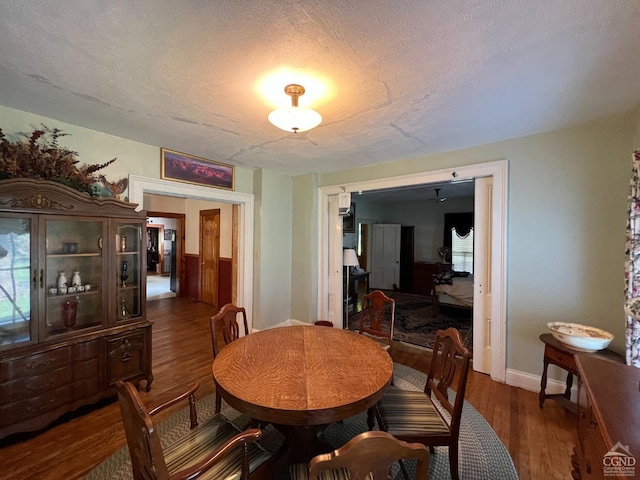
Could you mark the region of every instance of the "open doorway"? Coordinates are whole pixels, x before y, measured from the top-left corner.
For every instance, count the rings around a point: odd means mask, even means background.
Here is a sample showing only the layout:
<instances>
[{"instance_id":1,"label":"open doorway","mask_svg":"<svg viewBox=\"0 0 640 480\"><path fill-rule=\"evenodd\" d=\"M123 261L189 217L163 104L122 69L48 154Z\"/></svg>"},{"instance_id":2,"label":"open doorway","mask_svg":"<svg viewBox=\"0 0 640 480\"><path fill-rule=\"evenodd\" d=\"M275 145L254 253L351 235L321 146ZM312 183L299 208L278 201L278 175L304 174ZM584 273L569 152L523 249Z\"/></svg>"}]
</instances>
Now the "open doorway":
<instances>
[{"instance_id":1,"label":"open doorway","mask_svg":"<svg viewBox=\"0 0 640 480\"><path fill-rule=\"evenodd\" d=\"M473 234L467 230L464 236L465 245L459 245L462 236L452 235L451 226L461 228L463 219L467 221L469 229L473 229L474 194L475 190L473 178L462 182L445 182L358 192L351 195L351 202L356 205L356 227L353 233L343 231L343 249L353 244L360 255L360 266L367 265L364 274L369 276L367 289L380 290L395 301L394 339L424 348L432 348L437 330L453 327L459 331L464 345L473 353ZM348 314L348 328L358 328L361 308L352 308ZM356 291L358 301L362 294ZM449 235L444 234L449 225ZM460 296L461 307L457 305Z\"/></svg>"},{"instance_id":2,"label":"open doorway","mask_svg":"<svg viewBox=\"0 0 640 480\"><path fill-rule=\"evenodd\" d=\"M147 300L154 300L175 297L181 295L180 287L185 283L180 281L183 264L185 215L165 212L148 212L147 227Z\"/></svg>"},{"instance_id":3,"label":"open doorway","mask_svg":"<svg viewBox=\"0 0 640 480\"><path fill-rule=\"evenodd\" d=\"M342 278L332 272L340 272L342 247L342 220L339 216L337 196L342 192L355 192L415 185L475 179L475 206L477 225L474 240L481 239L486 240L487 245L484 256L477 248L476 256L483 258L483 262L474 263L474 275L479 278L474 284L473 334L474 350L474 369L489 373L493 379L504 382L506 378L506 290L505 286L506 244L506 230L507 160L496 161L441 170L353 183L319 188L319 236L320 254L318 260L318 317L333 320L342 318ZM480 272L481 264L485 271Z\"/></svg>"},{"instance_id":4,"label":"open doorway","mask_svg":"<svg viewBox=\"0 0 640 480\"><path fill-rule=\"evenodd\" d=\"M182 204L186 200L200 200L230 204L233 210L231 223L232 237L230 241L230 254L225 260L225 274L230 278L228 294L231 302L238 305L243 305L246 310L249 328L252 329L253 319L253 254L254 218L254 194L231 191L152 178L129 175L129 193L131 202L140 204L138 209L147 208L148 213L172 209L173 204ZM189 286L186 281L187 265L190 261L186 249L178 253L178 291L180 296L189 295ZM162 204L169 207L153 208L144 198L161 197L167 201ZM185 240L184 229L179 235L180 242ZM190 271L198 272L197 265ZM188 275L197 279L198 275ZM195 260L198 261L198 255L194 255Z\"/></svg>"}]
</instances>

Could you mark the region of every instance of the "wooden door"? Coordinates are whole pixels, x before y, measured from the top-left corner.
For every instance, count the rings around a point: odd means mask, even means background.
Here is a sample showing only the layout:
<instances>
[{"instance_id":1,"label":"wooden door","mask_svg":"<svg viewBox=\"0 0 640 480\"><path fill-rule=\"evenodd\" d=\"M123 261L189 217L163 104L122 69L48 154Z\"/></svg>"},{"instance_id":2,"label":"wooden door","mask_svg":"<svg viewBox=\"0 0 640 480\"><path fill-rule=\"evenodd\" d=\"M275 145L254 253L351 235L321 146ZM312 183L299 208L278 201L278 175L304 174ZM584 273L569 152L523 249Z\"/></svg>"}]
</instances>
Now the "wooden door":
<instances>
[{"instance_id":1,"label":"wooden door","mask_svg":"<svg viewBox=\"0 0 640 480\"><path fill-rule=\"evenodd\" d=\"M401 230L400 224L372 224L372 247L371 288L376 289L393 289L393 285L399 285L400 246Z\"/></svg>"},{"instance_id":2,"label":"wooden door","mask_svg":"<svg viewBox=\"0 0 640 480\"><path fill-rule=\"evenodd\" d=\"M200 301L217 306L218 300L219 253L220 247L220 209L200 210L200 250L199 254L200 264L200 272L199 297Z\"/></svg>"}]
</instances>

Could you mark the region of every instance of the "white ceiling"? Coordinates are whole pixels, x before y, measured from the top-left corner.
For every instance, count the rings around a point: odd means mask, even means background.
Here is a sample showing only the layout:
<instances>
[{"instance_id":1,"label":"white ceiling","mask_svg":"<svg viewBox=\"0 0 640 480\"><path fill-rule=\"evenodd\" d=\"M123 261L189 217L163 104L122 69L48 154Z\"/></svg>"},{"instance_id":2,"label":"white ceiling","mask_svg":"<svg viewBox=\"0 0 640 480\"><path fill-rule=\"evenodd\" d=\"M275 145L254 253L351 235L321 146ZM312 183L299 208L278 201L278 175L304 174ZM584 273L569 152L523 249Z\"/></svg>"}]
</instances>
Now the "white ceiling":
<instances>
[{"instance_id":1,"label":"white ceiling","mask_svg":"<svg viewBox=\"0 0 640 480\"><path fill-rule=\"evenodd\" d=\"M637 108L640 104L640 0L441 0L349 0L323 1L295 0L177 1L49 0L42 2L7 0L0 2L0 104L134 140L241 166L264 168L291 174L334 171L408 158L557 129ZM296 82L302 73L313 77L299 103L320 111L325 121L308 133L288 134L268 123L267 115L276 105L260 94L259 87L266 76L287 68L295 72L274 86L284 106L290 101L282 91L286 83Z\"/></svg>"}]
</instances>

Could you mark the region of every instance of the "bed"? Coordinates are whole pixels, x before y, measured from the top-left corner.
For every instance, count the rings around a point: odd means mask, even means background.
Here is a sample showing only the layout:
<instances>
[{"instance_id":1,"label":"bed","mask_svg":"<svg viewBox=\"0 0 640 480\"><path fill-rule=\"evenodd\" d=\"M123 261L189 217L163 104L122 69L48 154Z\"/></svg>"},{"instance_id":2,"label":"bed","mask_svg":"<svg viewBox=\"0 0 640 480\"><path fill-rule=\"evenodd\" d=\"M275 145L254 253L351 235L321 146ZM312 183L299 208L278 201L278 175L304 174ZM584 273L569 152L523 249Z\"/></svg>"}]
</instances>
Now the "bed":
<instances>
[{"instance_id":1,"label":"bed","mask_svg":"<svg viewBox=\"0 0 640 480\"><path fill-rule=\"evenodd\" d=\"M452 307L466 309L473 309L474 283L473 275L466 272L456 272L450 271L434 275L433 302L433 316L437 315L440 306Z\"/></svg>"}]
</instances>

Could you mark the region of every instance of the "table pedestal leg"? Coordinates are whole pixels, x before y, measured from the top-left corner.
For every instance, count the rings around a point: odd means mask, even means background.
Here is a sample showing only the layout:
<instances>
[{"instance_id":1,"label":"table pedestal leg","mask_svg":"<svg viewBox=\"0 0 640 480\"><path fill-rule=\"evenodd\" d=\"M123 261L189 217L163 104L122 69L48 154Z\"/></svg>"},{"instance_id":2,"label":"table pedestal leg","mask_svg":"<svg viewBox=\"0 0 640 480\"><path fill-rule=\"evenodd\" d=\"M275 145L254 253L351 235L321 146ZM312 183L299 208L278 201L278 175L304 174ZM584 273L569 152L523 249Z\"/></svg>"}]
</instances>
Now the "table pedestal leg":
<instances>
[{"instance_id":1,"label":"table pedestal leg","mask_svg":"<svg viewBox=\"0 0 640 480\"><path fill-rule=\"evenodd\" d=\"M286 458L288 464L299 463L308 463L314 457L322 453L332 452L335 448L326 440L322 434L327 425L315 425L303 427L296 427L289 425L273 425L286 437L281 449L282 456Z\"/></svg>"}]
</instances>

